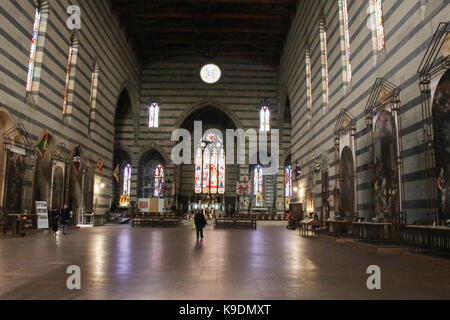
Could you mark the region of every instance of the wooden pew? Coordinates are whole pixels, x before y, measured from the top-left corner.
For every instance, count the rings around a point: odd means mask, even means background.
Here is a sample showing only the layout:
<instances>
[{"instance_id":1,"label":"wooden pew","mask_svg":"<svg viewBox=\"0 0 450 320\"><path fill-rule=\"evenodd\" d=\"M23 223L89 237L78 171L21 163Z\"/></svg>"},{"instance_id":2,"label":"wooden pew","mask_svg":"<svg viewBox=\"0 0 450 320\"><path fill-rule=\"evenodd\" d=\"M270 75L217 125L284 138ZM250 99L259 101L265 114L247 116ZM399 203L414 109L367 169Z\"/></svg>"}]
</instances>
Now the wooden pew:
<instances>
[{"instance_id":1,"label":"wooden pew","mask_svg":"<svg viewBox=\"0 0 450 320\"><path fill-rule=\"evenodd\" d=\"M249 228L256 229L257 227L256 218L252 217L247 217L239 216L241 217L225 218L216 218L214 224L216 229L221 227L226 228L228 227L233 228Z\"/></svg>"}]
</instances>

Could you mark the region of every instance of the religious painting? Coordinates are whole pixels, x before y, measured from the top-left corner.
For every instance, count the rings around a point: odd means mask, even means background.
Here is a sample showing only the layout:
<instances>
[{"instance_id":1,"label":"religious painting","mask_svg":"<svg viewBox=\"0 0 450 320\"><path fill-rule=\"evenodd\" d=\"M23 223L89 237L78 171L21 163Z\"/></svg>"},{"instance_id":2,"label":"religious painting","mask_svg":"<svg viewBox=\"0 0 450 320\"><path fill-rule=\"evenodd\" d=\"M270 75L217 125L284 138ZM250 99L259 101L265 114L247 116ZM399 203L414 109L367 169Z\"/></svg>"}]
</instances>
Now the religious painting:
<instances>
[{"instance_id":1,"label":"religious painting","mask_svg":"<svg viewBox=\"0 0 450 320\"><path fill-rule=\"evenodd\" d=\"M339 214L343 217L350 217L354 215L355 209L354 210L355 202L354 175L354 163L353 154L352 150L348 147L344 147L341 155L340 166L340 180L341 190L340 197L341 195L340 203L341 205Z\"/></svg>"},{"instance_id":2,"label":"religious painting","mask_svg":"<svg viewBox=\"0 0 450 320\"><path fill-rule=\"evenodd\" d=\"M7 156L6 173L6 191L4 207L6 212L11 212L18 213L22 211L22 203L25 163L24 156L18 153L8 152Z\"/></svg>"},{"instance_id":3,"label":"religious painting","mask_svg":"<svg viewBox=\"0 0 450 320\"><path fill-rule=\"evenodd\" d=\"M439 205L440 217L444 220L450 219L450 71L447 71L440 81L436 90L433 103L433 117L434 139L434 143L436 158L436 163L438 179L437 181L439 197Z\"/></svg>"},{"instance_id":4,"label":"religious painting","mask_svg":"<svg viewBox=\"0 0 450 320\"><path fill-rule=\"evenodd\" d=\"M57 166L54 171L53 178L53 184L52 199L51 203L53 208L57 208L61 209L63 207L64 185L64 174L63 169L59 166Z\"/></svg>"},{"instance_id":5,"label":"religious painting","mask_svg":"<svg viewBox=\"0 0 450 320\"><path fill-rule=\"evenodd\" d=\"M374 186L375 198L375 211L377 218L383 219L387 221L391 221L399 218L399 177L398 162L397 139L397 130L394 116L388 111L384 110L379 113L374 130L374 146L375 168L375 182Z\"/></svg>"},{"instance_id":6,"label":"religious painting","mask_svg":"<svg viewBox=\"0 0 450 320\"><path fill-rule=\"evenodd\" d=\"M322 170L322 218L325 222L330 216L330 203L329 199L330 195L329 188L329 174L328 170L324 170L323 172Z\"/></svg>"}]
</instances>

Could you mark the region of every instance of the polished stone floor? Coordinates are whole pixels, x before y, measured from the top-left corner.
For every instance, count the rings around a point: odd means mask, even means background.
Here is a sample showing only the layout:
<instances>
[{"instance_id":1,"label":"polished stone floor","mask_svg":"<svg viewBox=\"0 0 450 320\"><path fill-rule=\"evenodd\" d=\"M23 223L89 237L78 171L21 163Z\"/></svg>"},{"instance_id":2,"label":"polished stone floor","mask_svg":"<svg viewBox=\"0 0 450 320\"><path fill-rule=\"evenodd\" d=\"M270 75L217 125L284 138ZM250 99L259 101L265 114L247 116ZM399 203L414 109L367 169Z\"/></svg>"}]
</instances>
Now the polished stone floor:
<instances>
[{"instance_id":1,"label":"polished stone floor","mask_svg":"<svg viewBox=\"0 0 450 320\"><path fill-rule=\"evenodd\" d=\"M378 250L365 246L326 239L307 239L299 237L297 232L278 227L262 227L257 230L215 230L210 227L205 230L205 240L197 242L191 227L154 229L150 228L132 228L128 226L106 226L93 229L74 230L68 235L55 238L45 233L38 234L22 238L0 238L0 299L236 299L450 299L450 266L444 262L435 263L389 250ZM66 268L70 265L77 265L81 268L82 290L68 290L66 286ZM378 265L381 269L381 290L369 291L366 285L367 276L366 270L369 265Z\"/></svg>"}]
</instances>

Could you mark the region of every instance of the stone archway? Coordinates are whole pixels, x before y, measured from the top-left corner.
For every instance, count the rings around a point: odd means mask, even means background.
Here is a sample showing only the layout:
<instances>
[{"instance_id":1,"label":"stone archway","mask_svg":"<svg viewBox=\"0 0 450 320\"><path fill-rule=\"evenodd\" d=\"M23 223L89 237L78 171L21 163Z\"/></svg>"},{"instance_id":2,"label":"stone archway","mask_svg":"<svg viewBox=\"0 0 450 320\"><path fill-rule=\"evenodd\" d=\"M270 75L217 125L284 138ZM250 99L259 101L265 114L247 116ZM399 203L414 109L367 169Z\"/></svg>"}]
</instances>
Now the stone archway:
<instances>
[{"instance_id":1,"label":"stone archway","mask_svg":"<svg viewBox=\"0 0 450 320\"><path fill-rule=\"evenodd\" d=\"M2 179L0 186L0 207L3 207L4 194L5 188L5 184L6 156L6 152L3 147L4 137L5 133L14 126L14 122L8 111L0 108L0 171Z\"/></svg>"},{"instance_id":2,"label":"stone archway","mask_svg":"<svg viewBox=\"0 0 450 320\"><path fill-rule=\"evenodd\" d=\"M437 182L439 199L439 219L444 221L450 218L450 69L443 76L440 80L435 92L432 109L434 136L434 143L437 174L438 178Z\"/></svg>"},{"instance_id":3,"label":"stone archway","mask_svg":"<svg viewBox=\"0 0 450 320\"><path fill-rule=\"evenodd\" d=\"M346 146L342 151L340 158L340 182L341 190L340 197L341 195L340 204L341 202L340 211L340 215L343 217L353 217L355 210L355 193L354 164L353 153L350 147Z\"/></svg>"},{"instance_id":4,"label":"stone archway","mask_svg":"<svg viewBox=\"0 0 450 320\"><path fill-rule=\"evenodd\" d=\"M398 221L400 213L399 202L399 180L398 157L397 130L395 119L391 112L384 110L379 113L374 129L374 147L375 171L375 183L374 187L375 195L375 212L378 218L384 219L388 221Z\"/></svg>"},{"instance_id":5,"label":"stone archway","mask_svg":"<svg viewBox=\"0 0 450 320\"><path fill-rule=\"evenodd\" d=\"M228 118L232 120L235 128L245 128L242 122L236 114L230 108L223 104L217 101L213 100L208 100L206 101L201 101L187 108L177 119L171 131L180 128L189 116L194 113L206 107L212 107L224 113Z\"/></svg>"}]
</instances>

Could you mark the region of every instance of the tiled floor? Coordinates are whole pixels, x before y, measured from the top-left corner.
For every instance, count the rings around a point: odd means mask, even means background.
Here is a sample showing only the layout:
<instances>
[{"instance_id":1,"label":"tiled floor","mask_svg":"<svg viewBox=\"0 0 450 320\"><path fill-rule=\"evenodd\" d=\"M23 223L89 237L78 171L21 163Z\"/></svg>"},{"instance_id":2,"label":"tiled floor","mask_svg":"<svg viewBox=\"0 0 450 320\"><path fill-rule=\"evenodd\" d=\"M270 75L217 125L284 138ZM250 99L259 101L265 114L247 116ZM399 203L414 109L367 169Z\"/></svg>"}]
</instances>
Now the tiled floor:
<instances>
[{"instance_id":1,"label":"tiled floor","mask_svg":"<svg viewBox=\"0 0 450 320\"><path fill-rule=\"evenodd\" d=\"M193 230L188 225L177 228L158 229L123 226L108 226L86 230L74 230L68 235L55 238L44 233L22 238L0 238L0 299L334 299L450 299L450 268L442 264L436 264L393 253L377 251L364 246L338 242L327 239L306 239L299 237L297 232L278 227L262 227L257 230L216 230L207 227L204 240L197 243ZM80 265L82 276L82 289L70 291L66 286L66 268L70 265ZM367 275L366 270L369 265L380 265L382 274L382 290L369 291L366 285Z\"/></svg>"}]
</instances>

